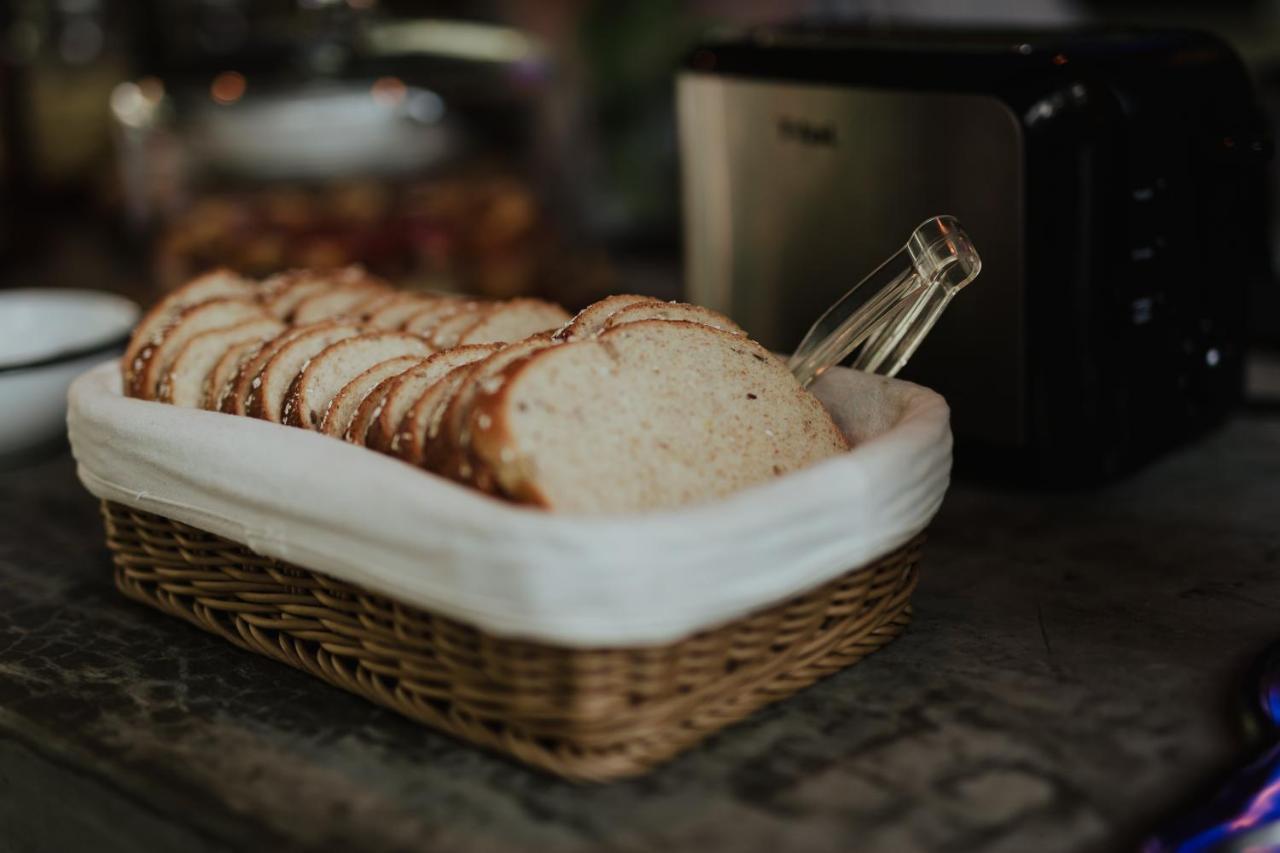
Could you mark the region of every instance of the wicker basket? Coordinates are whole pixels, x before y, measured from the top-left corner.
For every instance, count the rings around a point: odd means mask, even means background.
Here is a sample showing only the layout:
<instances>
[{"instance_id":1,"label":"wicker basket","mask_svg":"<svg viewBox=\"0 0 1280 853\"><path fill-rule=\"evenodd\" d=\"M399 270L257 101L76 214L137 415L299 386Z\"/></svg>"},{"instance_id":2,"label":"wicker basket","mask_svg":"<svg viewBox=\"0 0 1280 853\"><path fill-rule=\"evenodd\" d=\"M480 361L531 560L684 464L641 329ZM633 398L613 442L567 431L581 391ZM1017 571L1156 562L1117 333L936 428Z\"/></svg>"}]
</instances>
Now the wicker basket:
<instances>
[{"instance_id":1,"label":"wicker basket","mask_svg":"<svg viewBox=\"0 0 1280 853\"><path fill-rule=\"evenodd\" d=\"M922 536L869 566L845 574L815 590L669 645L641 648L575 649L501 638L253 552L243 546L163 517L104 501L104 519L119 589L131 598L180 617L239 646L289 664L418 721L545 770L577 780L604 781L643 773L720 729L865 657L900 634L909 620Z\"/></svg>"}]
</instances>

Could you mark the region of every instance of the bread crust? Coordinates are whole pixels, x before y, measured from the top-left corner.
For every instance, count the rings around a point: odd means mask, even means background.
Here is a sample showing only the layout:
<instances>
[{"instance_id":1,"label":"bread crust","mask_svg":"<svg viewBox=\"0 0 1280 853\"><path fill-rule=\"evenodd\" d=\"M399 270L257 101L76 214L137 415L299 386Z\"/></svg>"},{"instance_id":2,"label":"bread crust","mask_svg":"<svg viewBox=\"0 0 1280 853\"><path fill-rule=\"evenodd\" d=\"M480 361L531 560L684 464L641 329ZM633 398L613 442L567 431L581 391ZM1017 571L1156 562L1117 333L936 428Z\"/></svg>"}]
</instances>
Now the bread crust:
<instances>
[{"instance_id":1,"label":"bread crust","mask_svg":"<svg viewBox=\"0 0 1280 853\"><path fill-rule=\"evenodd\" d=\"M213 299L241 299L250 300L256 297L258 285L252 280L242 277L227 268L218 268L196 277L159 300L137 323L121 360L123 387L128 388L134 383L135 362L141 349L150 344L182 311Z\"/></svg>"},{"instance_id":2,"label":"bread crust","mask_svg":"<svg viewBox=\"0 0 1280 853\"><path fill-rule=\"evenodd\" d=\"M248 416L280 423L292 383L305 367L308 360L324 348L340 340L357 335L362 329L358 326L338 320L312 324L276 349L250 381L244 409ZM287 380L288 384L284 388L278 400L270 389ZM299 366L297 359L305 353L305 357Z\"/></svg>"},{"instance_id":3,"label":"bread crust","mask_svg":"<svg viewBox=\"0 0 1280 853\"><path fill-rule=\"evenodd\" d=\"M256 303L242 299L213 299L184 309L149 342L140 348L130 363L129 382L125 387L126 396L155 401L160 382L177 352L190 337L201 332L233 325L244 320L263 318L268 316Z\"/></svg>"},{"instance_id":4,"label":"bread crust","mask_svg":"<svg viewBox=\"0 0 1280 853\"><path fill-rule=\"evenodd\" d=\"M404 416L429 387L454 369L471 364L497 352L502 345L498 343L478 343L436 353L421 364L399 375L379 404L379 410L373 415L365 436L365 443L374 450L386 453L392 452L393 443Z\"/></svg>"},{"instance_id":5,"label":"bread crust","mask_svg":"<svg viewBox=\"0 0 1280 853\"><path fill-rule=\"evenodd\" d=\"M475 362L499 350L500 344L470 345L434 354L421 364L398 376L373 415L365 437L366 446L381 452L391 452L391 446L404 414L427 388L419 387L424 380L431 384L441 378L454 368Z\"/></svg>"},{"instance_id":6,"label":"bread crust","mask_svg":"<svg viewBox=\"0 0 1280 853\"><path fill-rule=\"evenodd\" d=\"M501 374L512 364L542 349L561 344L554 337L554 333L549 331L506 346L476 363L475 368L446 401L438 439L427 446L424 456L423 466L442 475L487 491L491 473L470 452L471 428L469 417L477 399L488 384L497 387L502 381Z\"/></svg>"},{"instance_id":7,"label":"bread crust","mask_svg":"<svg viewBox=\"0 0 1280 853\"><path fill-rule=\"evenodd\" d=\"M284 329L283 324L271 317L246 320L224 328L213 329L193 336L177 353L159 385L157 399L161 402L199 408L208 395L210 383L214 369L229 349L241 343L259 341L274 336Z\"/></svg>"},{"instance_id":8,"label":"bread crust","mask_svg":"<svg viewBox=\"0 0 1280 853\"><path fill-rule=\"evenodd\" d=\"M410 355L392 358L371 366L346 383L329 403L320 422L319 432L343 439L351 425L353 417L372 390L387 379L392 378L425 359Z\"/></svg>"},{"instance_id":9,"label":"bread crust","mask_svg":"<svg viewBox=\"0 0 1280 853\"><path fill-rule=\"evenodd\" d=\"M635 304L660 303L657 298L636 294L616 294L604 298L582 309L556 333L557 339L564 341L580 340L592 336L601 330L608 318L618 311Z\"/></svg>"},{"instance_id":10,"label":"bread crust","mask_svg":"<svg viewBox=\"0 0 1280 853\"><path fill-rule=\"evenodd\" d=\"M661 302L656 301L628 305L611 314L604 322L601 333L625 324L642 320L677 320L696 323L740 335L745 335L744 331L728 317L720 313L701 306L679 302Z\"/></svg>"},{"instance_id":11,"label":"bread crust","mask_svg":"<svg viewBox=\"0 0 1280 853\"><path fill-rule=\"evenodd\" d=\"M285 398L280 421L286 425L318 430L326 406L334 398L323 385L326 372L340 365L345 361L354 361L357 367L356 374L377 363L403 354L423 358L430 354L429 346L416 335L395 331L379 331L353 335L334 342L312 356L296 375Z\"/></svg>"}]
</instances>

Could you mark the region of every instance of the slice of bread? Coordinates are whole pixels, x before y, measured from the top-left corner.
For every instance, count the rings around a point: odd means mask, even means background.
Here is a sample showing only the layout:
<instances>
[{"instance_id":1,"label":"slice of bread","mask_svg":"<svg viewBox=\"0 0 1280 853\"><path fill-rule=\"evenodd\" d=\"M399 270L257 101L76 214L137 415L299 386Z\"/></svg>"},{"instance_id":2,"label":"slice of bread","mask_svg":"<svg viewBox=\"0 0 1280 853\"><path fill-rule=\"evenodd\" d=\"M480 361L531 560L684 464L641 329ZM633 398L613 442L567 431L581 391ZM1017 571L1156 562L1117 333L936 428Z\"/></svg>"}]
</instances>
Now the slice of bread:
<instances>
[{"instance_id":1,"label":"slice of bread","mask_svg":"<svg viewBox=\"0 0 1280 853\"><path fill-rule=\"evenodd\" d=\"M564 327L557 332L557 337L562 340L577 340L589 337L602 330L606 321L616 312L631 305L647 303L661 303L654 297L632 294L616 294L604 298L579 311Z\"/></svg>"},{"instance_id":2,"label":"slice of bread","mask_svg":"<svg viewBox=\"0 0 1280 853\"><path fill-rule=\"evenodd\" d=\"M432 355L422 364L408 370L395 380L376 411L371 416L365 439L365 445L382 452L390 452L396 432L405 415L421 395L433 384L455 368L476 362L501 349L499 344L485 344L459 347Z\"/></svg>"},{"instance_id":3,"label":"slice of bread","mask_svg":"<svg viewBox=\"0 0 1280 853\"><path fill-rule=\"evenodd\" d=\"M359 407L371 391L385 380L399 375L409 368L425 360L418 356L404 355L381 362L368 368L346 383L333 398L327 407L319 426L319 432L340 438L345 436Z\"/></svg>"},{"instance_id":4,"label":"slice of bread","mask_svg":"<svg viewBox=\"0 0 1280 853\"><path fill-rule=\"evenodd\" d=\"M542 350L506 369L500 388L479 398L473 408L472 452L494 475L496 487L504 496L553 510L580 513L621 513L672 507L711 499L811 465L849 447L827 412L765 348L744 337L686 321L645 320L619 326L592 338Z\"/></svg>"},{"instance_id":5,"label":"slice of bread","mask_svg":"<svg viewBox=\"0 0 1280 853\"><path fill-rule=\"evenodd\" d=\"M133 360L130 385L125 388L125 395L150 400L156 399L160 384L182 347L195 336L203 332L232 326L244 321L269 317L263 309L254 302L238 299L219 299L198 304L183 311L161 332L139 350Z\"/></svg>"},{"instance_id":6,"label":"slice of bread","mask_svg":"<svg viewBox=\"0 0 1280 853\"><path fill-rule=\"evenodd\" d=\"M183 311L201 303L216 299L236 299L249 300L255 298L259 286L254 282L226 269L217 269L199 276L168 294L152 307L140 320L135 328L121 360L123 379L123 387L128 388L133 382L133 375L138 366L135 362L140 351L149 344Z\"/></svg>"},{"instance_id":7,"label":"slice of bread","mask_svg":"<svg viewBox=\"0 0 1280 853\"><path fill-rule=\"evenodd\" d=\"M263 340L247 340L230 346L216 364L210 373L206 386L206 394L201 403L201 408L213 411L219 411L224 397L230 390L235 377L242 365L254 356L271 338Z\"/></svg>"},{"instance_id":8,"label":"slice of bread","mask_svg":"<svg viewBox=\"0 0 1280 853\"><path fill-rule=\"evenodd\" d=\"M346 384L369 367L392 358L406 355L424 358L433 352L419 336L397 331L380 331L353 336L334 343L313 356L298 374L289 391L282 412L282 423L313 430L318 429L330 402Z\"/></svg>"},{"instance_id":9,"label":"slice of bread","mask_svg":"<svg viewBox=\"0 0 1280 853\"><path fill-rule=\"evenodd\" d=\"M485 486L475 478L477 467L470 455L470 432L467 421L477 396L483 391L494 391L501 380L501 374L512 364L544 348L559 344L549 331L507 345L475 364L475 368L446 402L439 433L439 439L428 443L423 459L423 466L442 475L473 484L485 491Z\"/></svg>"},{"instance_id":10,"label":"slice of bread","mask_svg":"<svg viewBox=\"0 0 1280 853\"><path fill-rule=\"evenodd\" d=\"M460 334L458 344L471 344L519 341L537 333L556 330L570 320L568 313L558 305L538 299L513 299L496 305Z\"/></svg>"},{"instance_id":11,"label":"slice of bread","mask_svg":"<svg viewBox=\"0 0 1280 853\"><path fill-rule=\"evenodd\" d=\"M286 327L273 317L264 316L258 319L247 320L228 327L202 332L191 338L176 355L171 366L161 381L157 394L157 400L184 407L200 408L206 397L214 368L231 347L238 344L259 342L277 335Z\"/></svg>"},{"instance_id":12,"label":"slice of bread","mask_svg":"<svg viewBox=\"0 0 1280 853\"><path fill-rule=\"evenodd\" d=\"M265 363L258 374L252 379L244 410L250 416L281 423L285 401L294 380L305 369L312 358L333 344L361 333L361 327L342 321L337 320L312 325L278 348Z\"/></svg>"},{"instance_id":13,"label":"slice of bread","mask_svg":"<svg viewBox=\"0 0 1280 853\"><path fill-rule=\"evenodd\" d=\"M455 368L427 388L414 402L399 425L391 442L390 453L413 465L420 465L424 462L426 450L429 444L439 433L440 422L447 402L474 369L474 363Z\"/></svg>"},{"instance_id":14,"label":"slice of bread","mask_svg":"<svg viewBox=\"0 0 1280 853\"><path fill-rule=\"evenodd\" d=\"M261 300L265 308L276 317L285 320L290 320L295 310L304 300L333 288L336 284L331 275L320 271L308 270L290 270L273 276L262 283Z\"/></svg>"},{"instance_id":15,"label":"slice of bread","mask_svg":"<svg viewBox=\"0 0 1280 853\"><path fill-rule=\"evenodd\" d=\"M274 338L264 342L248 359L244 360L222 393L217 409L225 413L244 416L248 414L248 402L257 380L268 361L286 344L300 336L308 333L314 326L290 327Z\"/></svg>"},{"instance_id":16,"label":"slice of bread","mask_svg":"<svg viewBox=\"0 0 1280 853\"><path fill-rule=\"evenodd\" d=\"M418 312L447 300L449 298L418 293L398 293L381 305L366 309L365 323L372 329L398 330L404 322Z\"/></svg>"},{"instance_id":17,"label":"slice of bread","mask_svg":"<svg viewBox=\"0 0 1280 853\"><path fill-rule=\"evenodd\" d=\"M707 308L687 303L658 301L628 305L615 312L605 320L602 330L608 330L627 323L643 320L678 320L697 323L741 335L745 333L740 327L725 315Z\"/></svg>"},{"instance_id":18,"label":"slice of bread","mask_svg":"<svg viewBox=\"0 0 1280 853\"><path fill-rule=\"evenodd\" d=\"M298 325L310 324L330 319L345 318L354 319L358 317L360 306L383 295L386 291L381 285L360 279L328 287L307 297L297 304L291 316L292 322Z\"/></svg>"},{"instance_id":19,"label":"slice of bread","mask_svg":"<svg viewBox=\"0 0 1280 853\"><path fill-rule=\"evenodd\" d=\"M442 301L423 309L407 318L401 327L402 330L419 334L429 339L436 326L444 320L462 312L474 311L481 303L471 300L455 299Z\"/></svg>"},{"instance_id":20,"label":"slice of bread","mask_svg":"<svg viewBox=\"0 0 1280 853\"><path fill-rule=\"evenodd\" d=\"M367 437L371 426L382 410L387 396L403 373L382 380L369 391L357 407L343 437L348 442L362 446L367 444Z\"/></svg>"},{"instance_id":21,"label":"slice of bread","mask_svg":"<svg viewBox=\"0 0 1280 853\"><path fill-rule=\"evenodd\" d=\"M471 304L471 306L442 319L433 327L428 338L434 348L439 351L459 346L462 333L496 309L495 303L480 302Z\"/></svg>"}]
</instances>

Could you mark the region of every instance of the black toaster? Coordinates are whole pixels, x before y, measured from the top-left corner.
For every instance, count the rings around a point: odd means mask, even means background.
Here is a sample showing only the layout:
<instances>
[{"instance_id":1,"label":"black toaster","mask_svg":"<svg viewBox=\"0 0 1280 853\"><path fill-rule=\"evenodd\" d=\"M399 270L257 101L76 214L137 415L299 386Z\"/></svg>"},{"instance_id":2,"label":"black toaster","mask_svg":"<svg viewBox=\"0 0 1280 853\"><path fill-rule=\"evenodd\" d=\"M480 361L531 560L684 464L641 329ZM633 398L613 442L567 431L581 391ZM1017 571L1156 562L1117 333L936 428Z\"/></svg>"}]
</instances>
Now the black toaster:
<instances>
[{"instance_id":1,"label":"black toaster","mask_svg":"<svg viewBox=\"0 0 1280 853\"><path fill-rule=\"evenodd\" d=\"M966 226L983 258L984 272L954 303L901 375L942 391L952 405L959 471L1047 484L1095 483L1120 474L1220 423L1241 393L1248 291L1268 277L1265 170L1272 146L1248 75L1232 49L1211 35L1185 31L990 32L783 27L744 31L707 40L691 53L677 83L688 299L725 311L774 350L790 351L820 312L886 256L921 220L950 213Z\"/></svg>"}]
</instances>

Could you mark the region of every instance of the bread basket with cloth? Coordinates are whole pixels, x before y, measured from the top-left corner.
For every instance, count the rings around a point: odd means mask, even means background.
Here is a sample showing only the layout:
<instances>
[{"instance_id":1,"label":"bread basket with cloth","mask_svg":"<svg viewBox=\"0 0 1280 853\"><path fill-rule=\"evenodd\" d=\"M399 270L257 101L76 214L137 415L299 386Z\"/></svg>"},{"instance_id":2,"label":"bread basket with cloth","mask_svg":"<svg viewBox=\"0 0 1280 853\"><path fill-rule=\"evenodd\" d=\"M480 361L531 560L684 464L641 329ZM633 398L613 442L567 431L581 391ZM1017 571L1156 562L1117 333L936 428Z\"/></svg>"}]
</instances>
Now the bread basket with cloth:
<instances>
[{"instance_id":1,"label":"bread basket with cloth","mask_svg":"<svg viewBox=\"0 0 1280 853\"><path fill-rule=\"evenodd\" d=\"M876 651L908 624L924 531L940 505L950 479L951 441L946 403L935 392L893 378L955 292L978 275L978 256L955 221L941 216L922 225L907 246L826 314L789 364L853 446L849 451L714 500L638 513L562 514L505 502L351 444L273 423L127 398L115 363L98 366L75 381L69 396L69 432L82 483L100 499L118 587L128 596L445 732L568 778L601 781L643 773L712 733ZM860 347L855 369L832 367Z\"/></svg>"}]
</instances>

